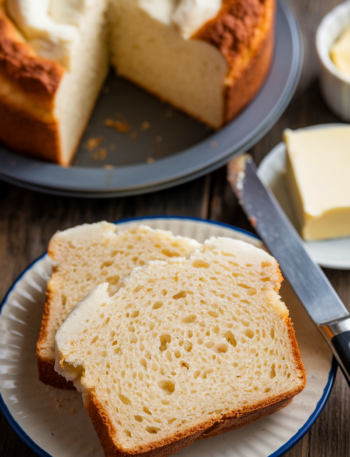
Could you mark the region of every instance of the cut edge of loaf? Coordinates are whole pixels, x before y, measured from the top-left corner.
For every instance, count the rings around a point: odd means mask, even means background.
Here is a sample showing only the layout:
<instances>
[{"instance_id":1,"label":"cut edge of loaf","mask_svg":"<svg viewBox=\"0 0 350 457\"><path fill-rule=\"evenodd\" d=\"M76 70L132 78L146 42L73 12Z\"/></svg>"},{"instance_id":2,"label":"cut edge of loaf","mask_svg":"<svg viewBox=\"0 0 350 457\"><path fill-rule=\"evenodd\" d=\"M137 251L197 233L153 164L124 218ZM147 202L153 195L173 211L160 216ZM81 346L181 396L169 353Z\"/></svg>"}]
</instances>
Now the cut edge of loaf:
<instances>
[{"instance_id":1,"label":"cut edge of loaf","mask_svg":"<svg viewBox=\"0 0 350 457\"><path fill-rule=\"evenodd\" d=\"M243 50L243 56L237 59L228 58L229 51L226 47L224 33L217 32L222 26L227 10L231 3L236 3L232 0L226 0L220 13L201 27L190 39L207 44L220 55L227 65L227 74L222 87L222 106L220 116L215 122L202 112L191 109L172 97L167 97L150 83L145 82L142 78L134 75L129 71L125 72L115 64L114 65L122 75L148 92L158 97L202 123L213 129L218 130L235 118L256 96L268 75L272 60L275 40L274 26L275 22L276 0L267 0L264 4L264 14L260 19L255 31L250 39L249 44L245 43ZM213 35L220 36L219 42L212 39ZM245 8L241 8L241 13Z\"/></svg>"},{"instance_id":2,"label":"cut edge of loaf","mask_svg":"<svg viewBox=\"0 0 350 457\"><path fill-rule=\"evenodd\" d=\"M46 299L42 321L39 338L36 347L36 351L39 379L43 383L56 388L74 390L75 388L72 382L68 382L65 378L57 373L54 368L55 364L55 358L46 357L44 348L49 336L47 328L58 291L50 287L51 281L59 264L61 255L62 241L78 240L79 242L83 242L102 233L109 234L121 234L129 230L136 229L140 229L150 233L157 233L172 237L175 240L185 241L194 250L200 246L197 241L188 237L178 236L174 236L171 231L157 229L153 229L143 223L132 228L124 228L112 223L106 221L102 221L91 224L84 224L61 231L58 231L51 239L48 246L48 255L53 263L53 273L48 283L47 288Z\"/></svg>"}]
</instances>

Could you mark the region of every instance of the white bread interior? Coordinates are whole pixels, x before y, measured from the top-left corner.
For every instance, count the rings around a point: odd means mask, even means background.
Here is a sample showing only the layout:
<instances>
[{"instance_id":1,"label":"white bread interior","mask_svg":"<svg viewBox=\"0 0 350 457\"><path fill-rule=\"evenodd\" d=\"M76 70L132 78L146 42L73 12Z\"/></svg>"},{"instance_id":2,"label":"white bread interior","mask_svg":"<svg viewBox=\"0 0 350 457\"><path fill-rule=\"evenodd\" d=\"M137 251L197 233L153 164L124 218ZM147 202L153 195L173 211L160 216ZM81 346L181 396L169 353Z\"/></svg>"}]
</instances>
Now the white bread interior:
<instances>
[{"instance_id":1,"label":"white bread interior","mask_svg":"<svg viewBox=\"0 0 350 457\"><path fill-rule=\"evenodd\" d=\"M110 17L112 62L119 74L135 82L144 88L210 126L216 128L221 127L224 121L224 82L228 73L228 64L217 48L203 41L194 39L185 40L167 15L161 20L153 17L140 7L138 0L113 0L110 5Z\"/></svg>"},{"instance_id":2,"label":"white bread interior","mask_svg":"<svg viewBox=\"0 0 350 457\"><path fill-rule=\"evenodd\" d=\"M49 255L55 264L53 274L48 283L48 290L47 307L43 321L41 334L37 347L37 354L39 359L48 359L54 361L54 338L57 330L74 306L78 302L97 285L107 281L109 285L109 291L112 295L119 288L119 280L130 273L135 267L144 265L150 260L160 259L164 260L170 257L183 256L198 247L198 243L190 238L176 237L169 232L158 230L153 230L146 226L140 226L127 230L118 230L117 225L104 222L82 225L55 234L49 245Z\"/></svg>"},{"instance_id":3,"label":"white bread interior","mask_svg":"<svg viewBox=\"0 0 350 457\"><path fill-rule=\"evenodd\" d=\"M56 96L54 114L58 122L61 144L62 162L68 166L76 150L86 127L109 70L109 55L107 42L106 13L108 1L104 0L96 0L90 3L81 26L79 42L73 48L70 66L70 70L65 72Z\"/></svg>"},{"instance_id":4,"label":"white bread interior","mask_svg":"<svg viewBox=\"0 0 350 457\"><path fill-rule=\"evenodd\" d=\"M144 267L137 268L125 279L116 294L110 296L107 283L98 286L74 308L56 334L56 371L74 383L83 394L84 403L88 411L92 396L97 399L103 416L108 422L107 433L115 450L105 450L106 455L136 454L149 451L219 422L228 417L242 415L246 409L254 411L292 396L301 391L305 384L305 374L288 317L288 311L278 295L281 277L276 261L265 252L241 241L213 238L187 258L150 262Z\"/></svg>"}]
</instances>

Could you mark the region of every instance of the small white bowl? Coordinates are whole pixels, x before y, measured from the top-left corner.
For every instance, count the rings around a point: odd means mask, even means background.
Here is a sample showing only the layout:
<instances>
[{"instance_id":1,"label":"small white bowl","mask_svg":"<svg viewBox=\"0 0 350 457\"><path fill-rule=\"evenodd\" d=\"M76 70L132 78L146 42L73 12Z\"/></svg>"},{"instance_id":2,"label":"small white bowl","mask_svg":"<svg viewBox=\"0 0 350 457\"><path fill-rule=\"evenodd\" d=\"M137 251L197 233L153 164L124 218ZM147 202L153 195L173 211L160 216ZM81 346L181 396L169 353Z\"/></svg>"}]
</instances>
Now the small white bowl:
<instances>
[{"instance_id":1,"label":"small white bowl","mask_svg":"<svg viewBox=\"0 0 350 457\"><path fill-rule=\"evenodd\" d=\"M340 72L331 59L330 54L330 50L333 44L347 27L350 27L350 0L336 7L324 17L317 30L316 35L316 48L321 67L321 89L326 102L336 115L347 121L350 121L350 77Z\"/></svg>"}]
</instances>

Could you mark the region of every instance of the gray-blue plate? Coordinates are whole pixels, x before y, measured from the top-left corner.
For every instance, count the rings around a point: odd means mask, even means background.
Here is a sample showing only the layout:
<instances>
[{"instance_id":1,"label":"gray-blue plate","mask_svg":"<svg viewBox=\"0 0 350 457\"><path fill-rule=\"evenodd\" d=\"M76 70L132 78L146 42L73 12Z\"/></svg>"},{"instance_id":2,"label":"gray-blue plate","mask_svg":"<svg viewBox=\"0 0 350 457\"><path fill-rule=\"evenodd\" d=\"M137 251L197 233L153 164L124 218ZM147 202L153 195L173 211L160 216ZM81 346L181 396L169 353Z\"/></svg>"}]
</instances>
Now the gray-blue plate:
<instances>
[{"instance_id":1,"label":"gray-blue plate","mask_svg":"<svg viewBox=\"0 0 350 457\"><path fill-rule=\"evenodd\" d=\"M161 102L156 98L129 82L112 74L108 79L99 99L72 166L66 168L25 157L14 153L4 147L0 147L0 179L24 187L48 193L70 196L102 198L137 194L154 191L180 184L206 174L223 165L233 156L253 146L274 124L287 106L295 90L300 74L303 54L301 37L297 23L289 7L283 0L279 0L276 21L276 42L274 59L266 82L254 100L239 116L218 132L209 131L201 124L182 113ZM105 120L110 118L126 120L132 129L126 133L120 133L105 126ZM89 138L102 137L102 141L95 150L90 151L86 148ZM105 158L97 152L103 148L107 153ZM141 127L146 121L151 126L146 130Z\"/></svg>"}]
</instances>

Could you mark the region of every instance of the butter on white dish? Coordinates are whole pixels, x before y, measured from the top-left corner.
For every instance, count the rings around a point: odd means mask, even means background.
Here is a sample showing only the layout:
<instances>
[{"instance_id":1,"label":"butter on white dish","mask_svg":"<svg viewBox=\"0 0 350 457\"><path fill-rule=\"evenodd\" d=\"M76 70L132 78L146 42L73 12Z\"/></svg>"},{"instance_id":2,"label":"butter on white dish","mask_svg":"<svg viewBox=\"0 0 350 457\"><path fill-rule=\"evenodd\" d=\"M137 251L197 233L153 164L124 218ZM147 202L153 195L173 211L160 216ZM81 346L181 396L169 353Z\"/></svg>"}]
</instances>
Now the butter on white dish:
<instances>
[{"instance_id":1,"label":"butter on white dish","mask_svg":"<svg viewBox=\"0 0 350 457\"><path fill-rule=\"evenodd\" d=\"M286 130L283 135L287 150L287 179L289 190L300 225L302 237L307 241L342 237L350 235L350 126L296 131Z\"/></svg>"},{"instance_id":2,"label":"butter on white dish","mask_svg":"<svg viewBox=\"0 0 350 457\"><path fill-rule=\"evenodd\" d=\"M350 27L348 27L341 35L337 41L333 45L330 51L330 55L333 62L338 69L340 71L344 74L350 77Z\"/></svg>"}]
</instances>

